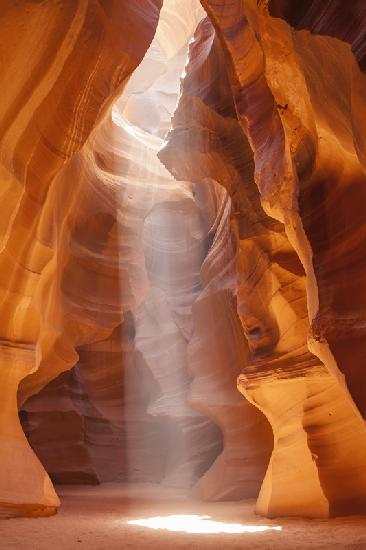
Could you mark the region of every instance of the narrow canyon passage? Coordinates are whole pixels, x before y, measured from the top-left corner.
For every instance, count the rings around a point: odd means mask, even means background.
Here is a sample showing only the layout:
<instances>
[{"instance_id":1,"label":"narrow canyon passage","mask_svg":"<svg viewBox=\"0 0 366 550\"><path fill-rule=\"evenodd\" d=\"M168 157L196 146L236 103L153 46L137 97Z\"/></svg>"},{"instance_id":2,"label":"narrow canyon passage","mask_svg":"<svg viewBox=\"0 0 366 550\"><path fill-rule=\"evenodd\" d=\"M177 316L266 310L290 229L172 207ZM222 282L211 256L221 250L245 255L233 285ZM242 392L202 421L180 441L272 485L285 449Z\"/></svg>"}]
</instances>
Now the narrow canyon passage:
<instances>
[{"instance_id":1,"label":"narrow canyon passage","mask_svg":"<svg viewBox=\"0 0 366 550\"><path fill-rule=\"evenodd\" d=\"M276 0L81 0L69 3L7 1L0 23L4 31L0 68L9 87L0 102L0 191L3 212L0 227L0 549L137 548L366 548L366 435L363 360L365 221L362 209L351 201L348 192L361 204L366 177L364 36L356 21L366 18L366 9L357 3L340 26L341 8L332 0L326 8L316 1L294 7Z\"/></svg>"},{"instance_id":2,"label":"narrow canyon passage","mask_svg":"<svg viewBox=\"0 0 366 550\"><path fill-rule=\"evenodd\" d=\"M230 221L232 206L227 192L213 179L199 183L175 179L158 158L179 98L181 76L188 61L188 44L205 13L197 0L187 4L167 0L163 6L154 40L108 117L89 141L89 150L83 159L88 169L77 172L87 193L91 184L100 196L96 212L82 224L78 222L72 236L77 264L82 256L117 263L118 306L121 311L121 321L106 339L76 347L80 359L71 370L63 373L23 404L20 416L29 441L54 483L155 482L167 487L190 489L197 498L213 500L236 500L257 495L272 448L272 433L264 416L245 400L236 389L236 380L249 353L236 308L236 240ZM72 258L68 280L71 286L77 276ZM69 172L59 177L71 178Z\"/></svg>"}]
</instances>

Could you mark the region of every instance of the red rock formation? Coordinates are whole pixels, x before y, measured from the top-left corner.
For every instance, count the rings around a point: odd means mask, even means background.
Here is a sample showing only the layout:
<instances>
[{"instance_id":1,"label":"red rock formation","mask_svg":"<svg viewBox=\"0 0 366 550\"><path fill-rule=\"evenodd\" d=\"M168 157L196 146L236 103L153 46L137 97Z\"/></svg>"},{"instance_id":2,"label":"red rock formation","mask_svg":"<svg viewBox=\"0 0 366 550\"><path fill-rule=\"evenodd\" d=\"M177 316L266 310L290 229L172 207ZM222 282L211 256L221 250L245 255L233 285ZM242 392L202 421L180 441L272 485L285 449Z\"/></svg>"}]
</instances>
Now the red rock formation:
<instances>
[{"instance_id":1,"label":"red rock formation","mask_svg":"<svg viewBox=\"0 0 366 550\"><path fill-rule=\"evenodd\" d=\"M131 315L127 315L123 325L116 328L106 340L78 348L79 360L77 366L70 371L62 374L37 395L28 400L22 410L22 423L31 445L55 483L98 483L102 481L140 481L159 482L163 476L165 455L167 451L167 443L163 438L163 431L157 422L146 413L146 406L154 387L134 352L133 338L134 328Z\"/></svg>"},{"instance_id":2,"label":"red rock formation","mask_svg":"<svg viewBox=\"0 0 366 550\"><path fill-rule=\"evenodd\" d=\"M191 308L199 289L199 270L206 252L207 236L189 184L177 184L156 157L168 116L176 101L180 74L186 59L186 46L198 17L202 17L202 9L194 2L187 22L178 11L170 12L173 2L163 9L156 38L145 59L130 81L123 95L114 106L112 117L107 117L57 178L50 201L58 206L54 219L55 228L62 228L64 218L68 220L54 264L58 277L53 270L48 274L52 290L67 312L67 318L76 319L74 330L84 325L86 336L76 342L68 324L60 327L60 335L69 337L70 345L79 356L78 366L70 376L64 376L27 402L23 410L23 423L31 442L53 479L64 482L111 480L163 481L171 485L191 485L205 471L221 449L221 432L214 424L185 404L190 379L186 363L187 340L191 331ZM53 371L46 362L21 384L19 399L21 403L57 373L54 357ZM167 92L173 97L162 111L147 119L140 106ZM132 310L136 319L130 329L137 334L130 353L126 355L129 339L125 332L111 331ZM174 14L179 38L173 50L160 29ZM58 417L58 441L49 442L48 409ZM68 395L55 400L55 391L68 380ZM42 333L47 334L50 318L45 311ZM69 424L76 417L79 426L72 426L73 440L69 441ZM64 454L56 455L57 447L63 443L67 448ZM150 75L149 64L153 61L158 71ZM187 4L178 3L187 17ZM88 343L93 330L96 343ZM67 367L61 362L59 372ZM174 229L179 215L180 225Z\"/></svg>"},{"instance_id":3,"label":"red rock formation","mask_svg":"<svg viewBox=\"0 0 366 550\"><path fill-rule=\"evenodd\" d=\"M300 515L320 517L366 511L366 477L365 384L362 373L366 295L362 287L366 246L363 215L365 172L365 8L362 2L263 0L201 0L209 17L200 23L190 48L178 105L171 123L170 118L177 101L177 83L186 61L187 44L204 12L195 0L166 0L157 26L162 0L56 3L47 0L39 4L6 2L2 8L1 75L4 83L0 111L1 238L0 409L0 515L53 514L59 503L51 481L27 442L18 419L18 404L28 439L53 478L60 481L147 480L194 487L197 495L210 500L256 496L263 477L256 509L265 516Z\"/></svg>"},{"instance_id":4,"label":"red rock formation","mask_svg":"<svg viewBox=\"0 0 366 550\"><path fill-rule=\"evenodd\" d=\"M268 8L270 15L274 17L280 17L287 21L291 27L297 30L307 29L313 34L335 37L350 44L361 69L364 71L366 67L366 57L364 27L364 22L366 14L366 8L365 3L361 0L355 0L351 3L346 4L339 1L334 1L325 3L320 0L301 0L295 3L285 0L267 0Z\"/></svg>"},{"instance_id":5,"label":"red rock formation","mask_svg":"<svg viewBox=\"0 0 366 550\"><path fill-rule=\"evenodd\" d=\"M77 360L76 346L105 337L118 322L112 307L119 281L118 270L114 270L116 278L97 253L110 245L115 210L111 201L106 208L99 206L92 179L85 185L88 176L87 147L79 158L72 157L83 145L94 126L102 119L113 99L142 58L153 36L162 0L103 3L92 1L63 4L46 1L39 4L6 2L2 7L2 27L1 58L6 61L1 68L2 80L9 83L3 90L0 113L1 134L0 145L1 172L5 180L3 197L7 212L4 218L0 262L2 277L0 287L2 312L0 381L4 397L0 409L1 452L0 457L0 507L7 513L52 513L59 502L46 473L28 445L18 420L16 398L19 383L23 380L20 401L36 391L60 372L70 368ZM86 239L86 232L95 233L101 225L102 231L95 243ZM99 318L98 307L110 303L107 317ZM104 199L113 201L112 191ZM100 292L95 296L95 283ZM101 275L96 284L96 272ZM60 174L61 169L71 157L69 162Z\"/></svg>"},{"instance_id":6,"label":"red rock formation","mask_svg":"<svg viewBox=\"0 0 366 550\"><path fill-rule=\"evenodd\" d=\"M254 152L255 177L264 210L283 223L288 239L305 269L309 321L308 349L305 363L290 358L283 364L280 357L278 363L258 365L244 371L239 383L241 389L270 419L275 435L275 447L256 508L263 514L327 515L352 512L365 509L366 485L366 432L361 413L364 406L358 354L363 304L363 293L356 286L361 277L362 263L357 264L357 258L363 258L363 222L357 206L354 215L352 205L361 204L364 175L363 102L362 91L364 78L348 45L333 37L312 35L306 31L295 31L283 21L268 16L268 2L214 2L203 0L204 4L225 47L237 116ZM302 21L314 20L314 14L327 18L332 12L315 3L302 3L298 11ZM359 28L350 26L346 32L349 42L352 31L356 42L360 37ZM338 34L336 28L330 33L326 24L319 23L325 34ZM344 384L341 372L345 374L350 394ZM345 445L344 433L350 434ZM279 311L278 321L285 316Z\"/></svg>"},{"instance_id":7,"label":"red rock formation","mask_svg":"<svg viewBox=\"0 0 366 550\"><path fill-rule=\"evenodd\" d=\"M243 332L236 314L233 296L236 284L236 248L230 225L231 202L218 183L227 188L233 199L233 211L240 211L242 238L253 229L247 217L253 219L250 200L243 188L251 175L252 162L250 149L237 121L225 68L225 59L210 22L206 19L198 28L194 41L190 47L189 61L182 86L180 101L172 122L173 129L168 136L168 144L158 155L177 179L196 181L196 197L204 211L209 212L211 246L201 270L201 282L203 291L194 304L193 319L195 330L190 348L190 367L194 375L191 400L193 405L210 416L222 429L224 436L224 451L213 466L200 481L197 488L202 496L213 499L253 497L257 495L272 446L272 437L266 420L236 392L236 378L248 360L248 352ZM246 303L254 290L246 285ZM246 146L249 158L240 158ZM205 78L209 86L201 87ZM214 196L210 191L213 185L215 190ZM239 312L243 306L239 300Z\"/></svg>"}]
</instances>

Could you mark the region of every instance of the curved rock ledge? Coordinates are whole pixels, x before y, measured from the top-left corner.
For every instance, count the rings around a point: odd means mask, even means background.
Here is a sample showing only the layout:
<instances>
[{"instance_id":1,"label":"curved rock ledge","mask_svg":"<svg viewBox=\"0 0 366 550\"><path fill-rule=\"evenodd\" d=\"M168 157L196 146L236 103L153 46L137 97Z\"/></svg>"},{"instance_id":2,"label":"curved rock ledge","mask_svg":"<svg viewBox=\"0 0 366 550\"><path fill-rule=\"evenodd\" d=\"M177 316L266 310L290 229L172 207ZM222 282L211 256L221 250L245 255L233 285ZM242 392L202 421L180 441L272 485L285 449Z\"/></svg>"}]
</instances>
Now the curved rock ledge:
<instances>
[{"instance_id":1,"label":"curved rock ledge","mask_svg":"<svg viewBox=\"0 0 366 550\"><path fill-rule=\"evenodd\" d=\"M275 447L257 504L257 512L267 515L295 515L324 516L365 510L366 492L365 462L366 458L366 431L362 415L365 400L361 395L364 382L360 374L359 361L353 352L357 338L357 327L364 295L358 285L362 263L358 264L356 258L363 257L363 223L357 213L351 214L350 195L360 205L364 177L363 98L361 94L364 78L348 44L330 36L319 36L305 31L294 31L286 22L269 16L267 2L214 2L202 0L225 48L237 116L253 150L255 178L263 207L267 214L283 223L289 243L300 259L306 273L306 295L310 328L304 352L305 362L293 361L285 352L285 373L278 359L269 369L264 363L245 370L239 381L239 389L270 418L275 437ZM342 446L341 425L351 425L350 436ZM307 8L302 3L302 17L306 20L307 11L316 13L316 5ZM286 417L278 402L287 395ZM284 486L291 486L291 493L284 493ZM293 452L287 451L292 439Z\"/></svg>"},{"instance_id":2,"label":"curved rock ledge","mask_svg":"<svg viewBox=\"0 0 366 550\"><path fill-rule=\"evenodd\" d=\"M2 31L1 58L8 61L1 66L2 82L8 82L1 96L0 121L0 163L6 186L1 190L6 223L2 225L0 260L0 295L2 318L0 337L4 351L1 355L1 386L5 396L0 405L0 430L2 441L0 459L0 501L6 504L6 514L13 505L15 514L54 509L60 504L49 478L29 446L19 424L16 405L17 386L21 383L20 402L37 391L59 373L72 367L77 360L76 346L102 338L114 327L111 318L92 326L99 313L87 293L96 294L91 284L97 273L108 279L108 267L101 261L92 267L90 260L93 246L105 246L108 237L108 213L101 212L96 195L87 194L93 182L84 185L93 164L87 164L88 145L78 154L94 127L100 122L128 78L141 60L151 41L157 24L162 0L150 0L102 3L91 0L64 4L48 1L40 3L15 3L7 0L2 7L1 25ZM107 229L95 245L91 244L84 258L76 261L84 244L83 230L98 227L98 221ZM99 304L108 303L108 296L100 295Z\"/></svg>"},{"instance_id":3,"label":"curved rock ledge","mask_svg":"<svg viewBox=\"0 0 366 550\"><path fill-rule=\"evenodd\" d=\"M261 515L325 517L366 512L366 405L363 366L366 314L365 276L366 236L364 219L366 139L364 2L261 0L80 0L76 2L16 2L4 0L1 17L0 170L1 217L0 222L0 517L52 515L60 504L52 482L152 481L187 488L207 500L241 499L258 495L256 510Z\"/></svg>"}]
</instances>

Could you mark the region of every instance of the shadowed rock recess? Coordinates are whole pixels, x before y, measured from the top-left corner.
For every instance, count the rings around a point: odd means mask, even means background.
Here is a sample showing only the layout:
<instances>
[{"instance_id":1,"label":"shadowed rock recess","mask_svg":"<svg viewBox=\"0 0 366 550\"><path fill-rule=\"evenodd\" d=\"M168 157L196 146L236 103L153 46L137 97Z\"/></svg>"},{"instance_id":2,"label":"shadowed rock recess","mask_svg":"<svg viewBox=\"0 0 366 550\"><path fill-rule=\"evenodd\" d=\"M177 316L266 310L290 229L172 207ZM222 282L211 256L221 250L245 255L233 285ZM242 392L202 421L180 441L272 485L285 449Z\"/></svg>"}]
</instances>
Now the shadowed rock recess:
<instances>
[{"instance_id":1,"label":"shadowed rock recess","mask_svg":"<svg viewBox=\"0 0 366 550\"><path fill-rule=\"evenodd\" d=\"M53 483L152 482L191 490L193 497L211 501L257 498L256 513L269 517L284 516L324 517L366 513L366 378L363 363L366 352L366 61L366 2L330 0L79 0L72 2L3 0L0 17L0 129L0 517L54 515L60 503Z\"/></svg>"}]
</instances>

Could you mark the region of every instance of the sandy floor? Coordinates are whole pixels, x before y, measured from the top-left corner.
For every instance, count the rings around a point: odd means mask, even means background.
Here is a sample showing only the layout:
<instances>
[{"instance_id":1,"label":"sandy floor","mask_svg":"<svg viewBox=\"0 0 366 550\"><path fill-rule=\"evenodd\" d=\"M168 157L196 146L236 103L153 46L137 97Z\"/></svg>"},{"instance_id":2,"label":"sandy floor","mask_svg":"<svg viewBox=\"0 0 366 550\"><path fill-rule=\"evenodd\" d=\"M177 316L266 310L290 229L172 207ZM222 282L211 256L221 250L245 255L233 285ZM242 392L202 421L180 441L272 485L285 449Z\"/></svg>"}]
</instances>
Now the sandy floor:
<instances>
[{"instance_id":1,"label":"sandy floor","mask_svg":"<svg viewBox=\"0 0 366 550\"><path fill-rule=\"evenodd\" d=\"M292 549L366 549L366 518L344 518L327 521L285 519L273 521L253 515L253 502L227 503L204 503L191 500L181 493L151 485L129 485L106 484L98 487L58 487L62 502L62 507L57 515L50 518L1 520L0 525L0 548L22 550L67 550L74 549L103 550L126 549L142 550L146 548L164 550L195 549ZM200 521L193 517L188 523L177 516L174 520L194 530L210 529L242 531L247 528L281 527L282 530L266 530L258 532L222 533L190 533L169 531L165 529L156 529L127 523L131 521L159 516L165 518L173 515L210 516L210 520L215 520L218 524L207 523L207 518Z\"/></svg>"}]
</instances>

